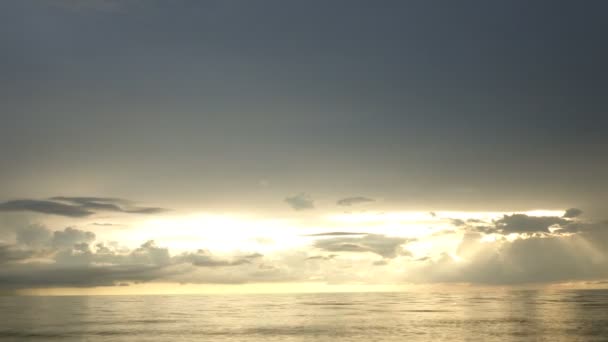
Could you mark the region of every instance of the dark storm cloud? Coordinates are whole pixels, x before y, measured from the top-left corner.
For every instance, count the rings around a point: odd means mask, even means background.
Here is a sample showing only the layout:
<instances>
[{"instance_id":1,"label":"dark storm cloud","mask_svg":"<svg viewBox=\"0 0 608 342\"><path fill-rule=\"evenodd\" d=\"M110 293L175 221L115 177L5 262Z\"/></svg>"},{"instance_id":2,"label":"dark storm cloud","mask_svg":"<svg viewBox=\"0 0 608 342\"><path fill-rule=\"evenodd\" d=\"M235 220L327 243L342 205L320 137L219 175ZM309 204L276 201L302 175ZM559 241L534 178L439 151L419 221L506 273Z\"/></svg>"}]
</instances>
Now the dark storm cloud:
<instances>
[{"instance_id":1,"label":"dark storm cloud","mask_svg":"<svg viewBox=\"0 0 608 342\"><path fill-rule=\"evenodd\" d=\"M303 210L314 209L314 202L312 198L308 194L304 193L299 193L299 194L287 197L284 201L291 207L295 210Z\"/></svg>"},{"instance_id":2,"label":"dark storm cloud","mask_svg":"<svg viewBox=\"0 0 608 342\"><path fill-rule=\"evenodd\" d=\"M15 211L27 211L55 215L71 217L84 217L92 215L98 212L104 212L104 211L125 213L140 214L155 214L167 211L169 209L154 207L140 207L132 205L130 201L114 198L86 197L53 197L48 200L23 199L19 200L10 200L0 204L0 211L8 212Z\"/></svg>"},{"instance_id":3,"label":"dark storm cloud","mask_svg":"<svg viewBox=\"0 0 608 342\"><path fill-rule=\"evenodd\" d=\"M570 208L566 210L563 216L565 218L574 218L579 216L582 215L583 211L579 209L575 208Z\"/></svg>"},{"instance_id":4,"label":"dark storm cloud","mask_svg":"<svg viewBox=\"0 0 608 342\"><path fill-rule=\"evenodd\" d=\"M337 205L342 206L350 206L364 203L373 202L376 200L370 198L359 196L355 196L357 197L350 197L339 199L336 203Z\"/></svg>"},{"instance_id":5,"label":"dark storm cloud","mask_svg":"<svg viewBox=\"0 0 608 342\"><path fill-rule=\"evenodd\" d=\"M331 252L369 252L377 254L385 258L394 258L400 255L406 255L408 252L402 248L402 245L413 241L412 239L397 237L388 237L383 235L373 234L369 234L362 237L355 238L353 237L343 237L320 239L314 242L314 247Z\"/></svg>"}]
</instances>

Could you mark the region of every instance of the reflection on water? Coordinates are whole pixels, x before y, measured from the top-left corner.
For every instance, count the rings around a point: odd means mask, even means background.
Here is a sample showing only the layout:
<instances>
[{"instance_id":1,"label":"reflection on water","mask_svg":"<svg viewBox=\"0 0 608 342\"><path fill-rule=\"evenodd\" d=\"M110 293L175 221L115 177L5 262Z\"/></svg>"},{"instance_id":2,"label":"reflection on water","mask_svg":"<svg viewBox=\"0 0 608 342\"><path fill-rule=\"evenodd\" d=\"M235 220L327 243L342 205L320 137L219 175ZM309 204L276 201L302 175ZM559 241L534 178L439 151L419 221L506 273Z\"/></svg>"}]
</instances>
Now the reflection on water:
<instances>
[{"instance_id":1,"label":"reflection on water","mask_svg":"<svg viewBox=\"0 0 608 342\"><path fill-rule=\"evenodd\" d=\"M0 297L0 340L21 341L25 340L120 341L197 341L202 340L225 341L414 341L447 340L512 341L533 340L560 341L608 341L608 290L583 290L578 291L534 291L439 293L372 293L276 295L186 296L103 296L81 297Z\"/></svg>"}]
</instances>

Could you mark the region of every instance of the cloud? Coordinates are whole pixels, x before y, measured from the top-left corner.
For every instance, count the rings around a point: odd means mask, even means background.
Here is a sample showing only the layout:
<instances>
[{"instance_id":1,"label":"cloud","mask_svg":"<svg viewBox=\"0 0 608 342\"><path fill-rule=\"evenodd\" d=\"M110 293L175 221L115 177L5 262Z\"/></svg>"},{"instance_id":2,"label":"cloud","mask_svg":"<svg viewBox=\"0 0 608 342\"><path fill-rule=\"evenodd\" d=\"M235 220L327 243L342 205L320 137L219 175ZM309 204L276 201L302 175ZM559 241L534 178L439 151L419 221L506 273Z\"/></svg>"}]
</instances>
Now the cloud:
<instances>
[{"instance_id":1,"label":"cloud","mask_svg":"<svg viewBox=\"0 0 608 342\"><path fill-rule=\"evenodd\" d=\"M373 234L368 234L362 237L340 237L315 240L314 247L330 252L369 252L377 254L385 258L394 258L400 255L406 255L407 251L402 248L402 245L412 241L412 239L397 237L388 237L383 235Z\"/></svg>"},{"instance_id":2,"label":"cloud","mask_svg":"<svg viewBox=\"0 0 608 342\"><path fill-rule=\"evenodd\" d=\"M474 223L473 227L477 230L487 233L501 233L506 235L512 233L550 233L549 228L553 226L560 227L568 225L570 221L561 217L551 216L530 216L523 214L513 214L511 215L504 215L501 219L495 220L491 225L478 224Z\"/></svg>"},{"instance_id":3,"label":"cloud","mask_svg":"<svg viewBox=\"0 0 608 342\"><path fill-rule=\"evenodd\" d=\"M574 218L579 216L582 215L583 211L579 209L575 208L570 208L566 210L563 216L565 218Z\"/></svg>"},{"instance_id":4,"label":"cloud","mask_svg":"<svg viewBox=\"0 0 608 342\"><path fill-rule=\"evenodd\" d=\"M114 212L140 214L153 214L165 212L167 209L155 207L141 207L135 206L129 201L123 199L96 197L65 197L59 196L45 200L27 199L11 200L0 204L0 212L8 212L25 211L70 217L86 217L94 214L97 212Z\"/></svg>"},{"instance_id":5,"label":"cloud","mask_svg":"<svg viewBox=\"0 0 608 342\"><path fill-rule=\"evenodd\" d=\"M61 196L50 198L53 200L71 203L78 205L82 208L95 211L112 211L126 213L149 214L154 214L168 211L168 209L156 207L140 207L136 206L130 201L118 198L94 197L69 197Z\"/></svg>"},{"instance_id":6,"label":"cloud","mask_svg":"<svg viewBox=\"0 0 608 342\"><path fill-rule=\"evenodd\" d=\"M127 282L163 281L209 283L238 283L276 277L287 277L276 267L261 269L263 255L255 253L237 255L233 257L221 258L203 250L172 256L167 248L159 246L153 240L147 241L136 248L131 250L111 244L94 243L96 237L94 233L70 227L54 232L40 225L32 225L12 228L0 227L0 229L14 232L14 243L0 243L0 287L6 289L41 287L70 286L82 287L115 285ZM241 267L237 273L223 269ZM197 272L201 268L212 270L205 273Z\"/></svg>"},{"instance_id":7,"label":"cloud","mask_svg":"<svg viewBox=\"0 0 608 342\"><path fill-rule=\"evenodd\" d=\"M303 210L314 209L314 202L310 196L308 194L304 193L300 193L300 194L295 195L285 198L285 202L295 210L299 210L297 211Z\"/></svg>"},{"instance_id":8,"label":"cloud","mask_svg":"<svg viewBox=\"0 0 608 342\"><path fill-rule=\"evenodd\" d=\"M349 206L370 202L374 202L375 200L370 198L359 196L355 196L357 197L350 197L339 199L336 203L337 205L342 206Z\"/></svg>"},{"instance_id":9,"label":"cloud","mask_svg":"<svg viewBox=\"0 0 608 342\"><path fill-rule=\"evenodd\" d=\"M501 239L491 242L482 240L482 233L468 233L464 235L457 252L459 259L444 253L438 257L424 261L421 266L410 268L405 277L407 281L428 283L441 282L450 282L499 285L563 282L584 280L605 279L608 275L608 224L578 234L568 235L539 235L526 238L519 238L512 241Z\"/></svg>"},{"instance_id":10,"label":"cloud","mask_svg":"<svg viewBox=\"0 0 608 342\"><path fill-rule=\"evenodd\" d=\"M189 262L196 266L201 267L213 267L236 266L251 263L253 259L261 258L263 255L256 253L235 258L231 260L224 259L220 259L213 256L209 251L203 250L199 250L194 253L186 253L180 256L177 260Z\"/></svg>"},{"instance_id":11,"label":"cloud","mask_svg":"<svg viewBox=\"0 0 608 342\"><path fill-rule=\"evenodd\" d=\"M85 243L89 243L95 240L95 233L89 232L69 227L62 231L54 231L52 239L52 245L61 248L67 247L71 247L78 244Z\"/></svg>"},{"instance_id":12,"label":"cloud","mask_svg":"<svg viewBox=\"0 0 608 342\"><path fill-rule=\"evenodd\" d=\"M0 264L4 264L10 262L21 261L35 256L35 251L26 249L18 248L17 246L4 244L0 244Z\"/></svg>"},{"instance_id":13,"label":"cloud","mask_svg":"<svg viewBox=\"0 0 608 342\"><path fill-rule=\"evenodd\" d=\"M148 240L135 248L122 247L117 244L98 241L94 233L74 227L53 231L43 226L8 220L0 225L0 288L10 290L21 288L66 286L88 287L144 282L204 283L232 284L264 282L317 281L333 283L361 282L368 283L400 281L421 283L454 282L497 285L573 281L593 281L608 278L608 223L558 217L538 217L506 215L492 222L464 220L465 225L456 227L453 239L462 237L456 249L452 245L446 249L435 248L415 254L410 253L407 248L414 239L376 234L338 231L304 235L312 241L311 245L288 251L278 251L267 254L237 252L219 255L208 250L200 249L175 255L159 241ZM494 240L486 239L485 234L474 228L483 226L495 233ZM436 236L420 237L422 244L432 244ZM529 233L512 239L501 234L522 232ZM562 229L550 232L546 229L557 222Z\"/></svg>"},{"instance_id":14,"label":"cloud","mask_svg":"<svg viewBox=\"0 0 608 342\"><path fill-rule=\"evenodd\" d=\"M16 239L17 243L25 246L36 247L42 246L46 245L51 238L51 232L46 228L40 225L29 225L16 230Z\"/></svg>"},{"instance_id":15,"label":"cloud","mask_svg":"<svg viewBox=\"0 0 608 342\"><path fill-rule=\"evenodd\" d=\"M14 200L0 203L0 212L19 211L28 211L46 214L50 214L71 217L85 217L93 214L93 212L79 206L75 206L46 200L36 200L25 199L21 200Z\"/></svg>"},{"instance_id":16,"label":"cloud","mask_svg":"<svg viewBox=\"0 0 608 342\"><path fill-rule=\"evenodd\" d=\"M458 227L467 225L466 224L465 221L464 221L461 219L450 219L451 224Z\"/></svg>"}]
</instances>

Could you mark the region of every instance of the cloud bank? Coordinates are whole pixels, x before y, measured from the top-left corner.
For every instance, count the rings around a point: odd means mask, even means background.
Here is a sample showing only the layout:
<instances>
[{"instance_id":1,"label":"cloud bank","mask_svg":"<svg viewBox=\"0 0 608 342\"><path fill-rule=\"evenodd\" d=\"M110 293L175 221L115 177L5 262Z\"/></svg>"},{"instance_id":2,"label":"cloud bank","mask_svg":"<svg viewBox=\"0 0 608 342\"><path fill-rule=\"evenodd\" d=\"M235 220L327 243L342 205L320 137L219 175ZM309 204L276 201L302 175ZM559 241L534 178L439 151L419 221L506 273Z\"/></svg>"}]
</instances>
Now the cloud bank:
<instances>
[{"instance_id":1,"label":"cloud bank","mask_svg":"<svg viewBox=\"0 0 608 342\"><path fill-rule=\"evenodd\" d=\"M376 283L389 282L416 283L466 283L492 285L503 285L581 281L600 281L608 279L608 222L585 220L578 215L532 216L521 214L510 214L488 221L474 219L442 220L451 225L450 234L432 234L427 237L413 238L364 232L336 231L298 235L309 244L294 249L268 254L251 251L237 251L222 253L201 249L174 254L159 241L144 241L136 248L127 248L117 243L102 241L92 232L76 227L67 227L60 230L51 230L40 224L0 223L0 287L7 289L50 287L124 286L132 283L149 282L202 283L238 284L252 282L287 282L300 281ZM416 251L419 245L433 245L445 238L456 239L456 250L432 248L425 252ZM105 203L110 201L88 198L69 200L75 203Z\"/></svg>"}]
</instances>

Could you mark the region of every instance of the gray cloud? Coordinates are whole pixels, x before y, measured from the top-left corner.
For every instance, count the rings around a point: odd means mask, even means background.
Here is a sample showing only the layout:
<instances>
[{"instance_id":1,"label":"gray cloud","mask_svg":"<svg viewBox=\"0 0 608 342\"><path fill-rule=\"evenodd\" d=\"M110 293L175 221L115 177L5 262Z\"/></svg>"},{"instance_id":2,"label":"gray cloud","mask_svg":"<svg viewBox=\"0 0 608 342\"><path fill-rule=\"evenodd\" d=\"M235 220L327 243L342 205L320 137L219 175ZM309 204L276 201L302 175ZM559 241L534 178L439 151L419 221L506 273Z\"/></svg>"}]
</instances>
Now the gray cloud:
<instances>
[{"instance_id":1,"label":"gray cloud","mask_svg":"<svg viewBox=\"0 0 608 342\"><path fill-rule=\"evenodd\" d=\"M314 202L310 196L308 194L304 193L300 193L300 194L295 195L285 198L285 202L295 210L301 210L314 209Z\"/></svg>"},{"instance_id":2,"label":"gray cloud","mask_svg":"<svg viewBox=\"0 0 608 342\"><path fill-rule=\"evenodd\" d=\"M231 260L219 259L213 256L209 251L203 250L199 250L194 253L186 253L177 258L178 260L192 263L194 265L200 267L213 267L236 266L251 263L253 259L261 258L263 255L256 253L235 258Z\"/></svg>"},{"instance_id":3,"label":"gray cloud","mask_svg":"<svg viewBox=\"0 0 608 342\"><path fill-rule=\"evenodd\" d=\"M67 247L71 247L78 244L83 243L89 243L95 240L95 233L89 232L69 227L62 231L54 231L52 239L52 245L60 248Z\"/></svg>"},{"instance_id":4,"label":"gray cloud","mask_svg":"<svg viewBox=\"0 0 608 342\"><path fill-rule=\"evenodd\" d=\"M513 224L535 234L512 241L499 236L496 241L482 241L483 234L470 229L469 225L487 223L466 221L465 234L456 253L460 258L454 259L451 254L430 254L414 258L397 258L411 255L405 248L412 239L374 234L362 234L347 232L331 232L311 235L314 250L298 250L265 257L258 253L218 256L204 249L172 256L167 248L158 245L152 240L132 249L96 242L94 233L70 227L54 232L40 225L25 225L16 222L14 227L0 226L4 233L0 247L0 287L7 289L62 286L86 287L157 281L183 283L235 283L314 280L331 282L354 281L374 281L362 272L351 272L355 267L371 272L371 276L403 277L407 282L464 282L484 284L515 284L552 282L578 280L591 281L608 277L608 223L576 220L557 222L570 234L547 233L544 227L555 222L555 218L544 218L539 222L512 215L508 215L488 225L496 232L504 233L523 230L519 228L503 228ZM343 253L373 253L363 260L336 257ZM406 263L402 269L382 268L390 262ZM378 255L384 260L374 260Z\"/></svg>"},{"instance_id":5,"label":"gray cloud","mask_svg":"<svg viewBox=\"0 0 608 342\"><path fill-rule=\"evenodd\" d=\"M0 244L0 264L11 262L24 260L35 256L35 251L21 248L13 245Z\"/></svg>"},{"instance_id":6,"label":"gray cloud","mask_svg":"<svg viewBox=\"0 0 608 342\"><path fill-rule=\"evenodd\" d=\"M331 252L369 252L377 254L385 258L393 258L402 255L406 255L407 251L402 248L402 245L414 240L398 237L388 237L383 235L373 234L369 234L362 237L341 237L324 239L320 239L314 242L314 247Z\"/></svg>"},{"instance_id":7,"label":"gray cloud","mask_svg":"<svg viewBox=\"0 0 608 342\"><path fill-rule=\"evenodd\" d=\"M80 206L76 206L45 200L36 200L24 199L22 200L13 200L2 203L0 203L0 211L8 212L11 211L28 211L40 213L72 217L85 217L93 214L94 213Z\"/></svg>"},{"instance_id":8,"label":"gray cloud","mask_svg":"<svg viewBox=\"0 0 608 342\"><path fill-rule=\"evenodd\" d=\"M375 200L370 198L359 196L355 196L357 197L350 197L339 199L336 203L337 205L344 206L349 206L370 202L374 202Z\"/></svg>"},{"instance_id":9,"label":"gray cloud","mask_svg":"<svg viewBox=\"0 0 608 342\"><path fill-rule=\"evenodd\" d=\"M579 209L575 208L570 208L566 210L563 216L565 218L574 218L579 216L582 215L583 211Z\"/></svg>"},{"instance_id":10,"label":"gray cloud","mask_svg":"<svg viewBox=\"0 0 608 342\"><path fill-rule=\"evenodd\" d=\"M39 224L8 229L14 233L14 243L0 243L0 262L3 266L0 270L0 287L9 288L68 286L86 287L91 286L105 286L128 282L143 282L157 280L181 282L185 279L194 282L209 282L220 283L243 282L253 279L263 279L261 272L269 276L268 271L259 271L258 267L264 256L258 253L240 255L230 258L220 258L203 249L193 253L185 253L172 257L167 248L161 247L151 240L132 250L102 243L93 244L95 237L94 233L70 227L53 232ZM221 271L225 267L247 267L247 273L235 278L231 272ZM196 268L214 269L213 274L198 274ZM274 270L272 276L279 276Z\"/></svg>"},{"instance_id":11,"label":"gray cloud","mask_svg":"<svg viewBox=\"0 0 608 342\"><path fill-rule=\"evenodd\" d=\"M71 197L60 196L56 197L52 197L51 200L66 202L75 204L87 210L98 211L111 211L127 213L148 214L154 214L168 211L168 209L156 207L141 207L133 205L132 201L118 198L96 197Z\"/></svg>"},{"instance_id":12,"label":"gray cloud","mask_svg":"<svg viewBox=\"0 0 608 342\"><path fill-rule=\"evenodd\" d=\"M29 246L43 246L48 243L51 238L51 232L46 228L42 226L38 225L29 225L16 230L16 239L17 243L22 245Z\"/></svg>"},{"instance_id":13,"label":"gray cloud","mask_svg":"<svg viewBox=\"0 0 608 342\"><path fill-rule=\"evenodd\" d=\"M15 200L10 200L0 204L0 212L26 211L47 214L71 217L86 217L96 213L105 211L114 212L140 214L153 214L165 212L168 209L155 207L140 207L132 205L131 202L123 199L95 197L65 197L60 196L53 197L48 200L25 199Z\"/></svg>"},{"instance_id":14,"label":"gray cloud","mask_svg":"<svg viewBox=\"0 0 608 342\"><path fill-rule=\"evenodd\" d=\"M460 226L464 226L467 224L461 219L450 219L452 225L460 227Z\"/></svg>"},{"instance_id":15,"label":"gray cloud","mask_svg":"<svg viewBox=\"0 0 608 342\"><path fill-rule=\"evenodd\" d=\"M530 216L523 214L515 214L511 215L504 215L503 218L496 220L491 224L487 225L481 224L477 224L473 225L474 229L486 233L494 233L496 232L504 234L517 233L550 233L549 227L553 226L564 227L570 223L569 219L553 216Z\"/></svg>"}]
</instances>

